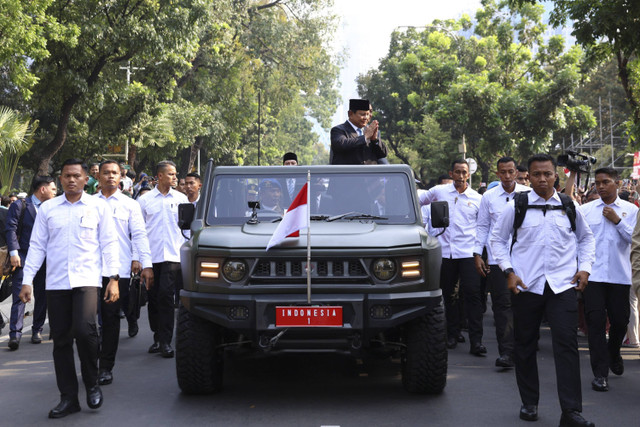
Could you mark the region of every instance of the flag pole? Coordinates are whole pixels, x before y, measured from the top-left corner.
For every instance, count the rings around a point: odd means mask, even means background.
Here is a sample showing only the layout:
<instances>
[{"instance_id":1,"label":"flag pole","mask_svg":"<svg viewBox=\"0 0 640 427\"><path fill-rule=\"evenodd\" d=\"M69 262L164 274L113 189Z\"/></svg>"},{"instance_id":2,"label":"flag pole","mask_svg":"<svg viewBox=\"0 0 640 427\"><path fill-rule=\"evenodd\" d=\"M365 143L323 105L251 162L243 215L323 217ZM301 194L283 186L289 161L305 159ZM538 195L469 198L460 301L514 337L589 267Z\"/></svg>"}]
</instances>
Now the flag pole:
<instances>
[{"instance_id":1,"label":"flag pole","mask_svg":"<svg viewBox=\"0 0 640 427\"><path fill-rule=\"evenodd\" d=\"M310 233L310 210L311 206L310 199L310 170L308 170L307 175L307 232L307 300L308 304L311 304L311 256Z\"/></svg>"}]
</instances>

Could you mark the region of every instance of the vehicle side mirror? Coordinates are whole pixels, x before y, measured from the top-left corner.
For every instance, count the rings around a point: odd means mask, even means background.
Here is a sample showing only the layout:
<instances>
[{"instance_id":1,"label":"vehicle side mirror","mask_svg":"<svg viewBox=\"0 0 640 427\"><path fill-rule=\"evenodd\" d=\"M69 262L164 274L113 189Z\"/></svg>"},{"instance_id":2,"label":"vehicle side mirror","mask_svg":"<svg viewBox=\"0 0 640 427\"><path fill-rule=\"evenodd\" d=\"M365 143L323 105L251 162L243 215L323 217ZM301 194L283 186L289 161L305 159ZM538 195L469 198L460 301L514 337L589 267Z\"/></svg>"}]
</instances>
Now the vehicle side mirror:
<instances>
[{"instance_id":1,"label":"vehicle side mirror","mask_svg":"<svg viewBox=\"0 0 640 427\"><path fill-rule=\"evenodd\" d=\"M178 225L181 230L189 230L193 221L195 212L195 206L191 203L183 203L178 205L178 215L179 217L178 221Z\"/></svg>"},{"instance_id":2,"label":"vehicle side mirror","mask_svg":"<svg viewBox=\"0 0 640 427\"><path fill-rule=\"evenodd\" d=\"M433 228L445 228L449 226L449 213L448 202L444 201L437 201L430 204L431 208L431 223Z\"/></svg>"}]
</instances>

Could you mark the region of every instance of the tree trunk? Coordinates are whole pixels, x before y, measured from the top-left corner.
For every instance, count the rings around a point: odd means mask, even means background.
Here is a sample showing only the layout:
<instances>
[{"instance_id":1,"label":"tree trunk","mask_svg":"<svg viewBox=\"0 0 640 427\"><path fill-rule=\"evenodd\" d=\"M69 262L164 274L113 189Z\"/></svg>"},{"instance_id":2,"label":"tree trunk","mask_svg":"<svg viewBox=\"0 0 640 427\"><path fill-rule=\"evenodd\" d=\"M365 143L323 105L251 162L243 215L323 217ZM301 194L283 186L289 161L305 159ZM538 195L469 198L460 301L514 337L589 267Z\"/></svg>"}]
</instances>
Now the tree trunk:
<instances>
[{"instance_id":1,"label":"tree trunk","mask_svg":"<svg viewBox=\"0 0 640 427\"><path fill-rule=\"evenodd\" d=\"M56 133L53 139L44 149L41 153L34 153L39 164L38 169L38 173L44 175L48 175L49 165L52 159L65 143L66 139L69 120L73 108L80 98L81 94L76 92L71 95L64 100L60 112L60 116ZM91 73L86 80L89 89L97 82L101 71L107 63L108 56L104 55L98 59Z\"/></svg>"},{"instance_id":2,"label":"tree trunk","mask_svg":"<svg viewBox=\"0 0 640 427\"><path fill-rule=\"evenodd\" d=\"M137 152L137 146L130 144L129 147L129 151L128 155L127 164L131 166L132 170L132 171L137 172L138 169L135 163L136 162Z\"/></svg>"},{"instance_id":3,"label":"tree trunk","mask_svg":"<svg viewBox=\"0 0 640 427\"><path fill-rule=\"evenodd\" d=\"M204 141L204 137L200 136L199 135L196 139L195 143L191 146L188 167L189 171L193 170L194 166L198 153L201 149L203 145Z\"/></svg>"},{"instance_id":4,"label":"tree trunk","mask_svg":"<svg viewBox=\"0 0 640 427\"><path fill-rule=\"evenodd\" d=\"M74 94L64 100L61 110L61 114L59 119L56 133L52 141L39 153L34 153L37 159L39 159L38 174L44 176L49 175L49 165L53 157L65 143L67 135L67 129L72 109L75 104L80 98L80 94Z\"/></svg>"}]
</instances>

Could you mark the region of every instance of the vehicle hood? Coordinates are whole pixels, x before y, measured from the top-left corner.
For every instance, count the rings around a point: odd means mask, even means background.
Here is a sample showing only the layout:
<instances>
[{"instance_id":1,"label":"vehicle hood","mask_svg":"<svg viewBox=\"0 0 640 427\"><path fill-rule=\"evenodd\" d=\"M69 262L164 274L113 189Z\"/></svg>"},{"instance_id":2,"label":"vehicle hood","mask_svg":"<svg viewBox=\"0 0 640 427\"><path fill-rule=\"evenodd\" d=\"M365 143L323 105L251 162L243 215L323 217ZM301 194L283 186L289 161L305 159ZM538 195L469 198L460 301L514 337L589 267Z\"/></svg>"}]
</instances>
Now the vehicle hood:
<instances>
[{"instance_id":1,"label":"vehicle hood","mask_svg":"<svg viewBox=\"0 0 640 427\"><path fill-rule=\"evenodd\" d=\"M311 222L311 246L315 248L352 248L356 247L369 248L410 246L421 244L421 231L425 230L417 224L399 225L378 224L374 222L344 221L327 223L323 222ZM227 247L237 249L265 248L276 228L278 223L260 223L255 225L245 224L241 226L214 226L206 227L194 236L198 241L199 247ZM287 238L279 245L273 248L299 248L307 246L306 230L301 230L299 238Z\"/></svg>"}]
</instances>

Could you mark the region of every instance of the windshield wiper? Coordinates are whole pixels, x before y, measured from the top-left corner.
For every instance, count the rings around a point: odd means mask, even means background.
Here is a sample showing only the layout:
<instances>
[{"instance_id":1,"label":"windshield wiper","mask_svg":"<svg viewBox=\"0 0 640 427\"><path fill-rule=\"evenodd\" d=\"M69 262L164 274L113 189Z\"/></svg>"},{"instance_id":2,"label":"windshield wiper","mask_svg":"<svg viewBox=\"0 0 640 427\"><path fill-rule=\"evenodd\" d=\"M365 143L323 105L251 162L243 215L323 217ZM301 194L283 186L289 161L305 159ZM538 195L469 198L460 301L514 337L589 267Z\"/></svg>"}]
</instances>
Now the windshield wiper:
<instances>
[{"instance_id":1,"label":"windshield wiper","mask_svg":"<svg viewBox=\"0 0 640 427\"><path fill-rule=\"evenodd\" d=\"M356 220L361 219L382 220L386 220L389 218L374 215L366 214L359 212L350 212L330 217L325 220L328 222L330 222L342 219Z\"/></svg>"},{"instance_id":2,"label":"windshield wiper","mask_svg":"<svg viewBox=\"0 0 640 427\"><path fill-rule=\"evenodd\" d=\"M315 221L323 221L328 219L330 217L327 215L312 215L311 217L310 215L310 220ZM282 217L278 217L280 218L276 218L271 221L273 223L280 222L282 219Z\"/></svg>"}]
</instances>

